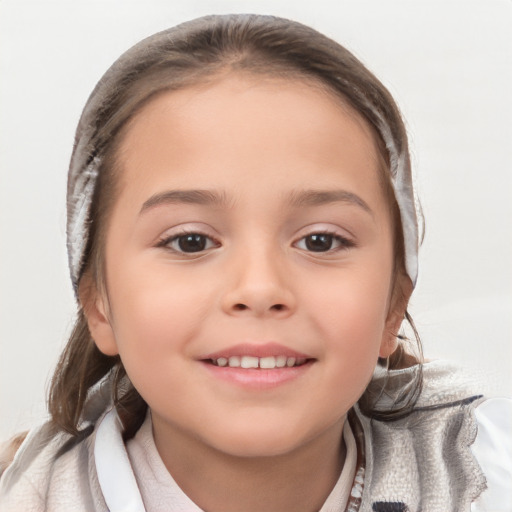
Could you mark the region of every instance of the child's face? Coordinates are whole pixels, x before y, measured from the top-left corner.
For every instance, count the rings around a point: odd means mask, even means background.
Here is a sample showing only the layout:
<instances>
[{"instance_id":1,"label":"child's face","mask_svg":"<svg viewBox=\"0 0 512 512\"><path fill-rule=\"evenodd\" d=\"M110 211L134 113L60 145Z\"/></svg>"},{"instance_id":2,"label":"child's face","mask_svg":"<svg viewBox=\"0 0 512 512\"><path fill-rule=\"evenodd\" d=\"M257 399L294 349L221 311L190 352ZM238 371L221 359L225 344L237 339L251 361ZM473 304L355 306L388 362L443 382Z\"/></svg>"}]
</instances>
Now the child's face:
<instances>
[{"instance_id":1,"label":"child's face","mask_svg":"<svg viewBox=\"0 0 512 512\"><path fill-rule=\"evenodd\" d=\"M372 375L378 355L387 356L394 348L394 335L402 316L390 314L393 259L393 227L378 177L380 159L368 125L335 98L306 82L229 77L210 85L162 94L145 107L128 129L119 152L122 173L120 190L109 224L106 241L106 281L109 305L99 296L89 315L90 328L100 349L109 354L119 353L131 380L151 408L156 437L178 432L196 442L236 455L272 455L290 452L342 425L347 411L359 399ZM234 356L242 357L242 364L292 364L294 354L301 366L267 369L246 369L215 366Z\"/></svg>"}]
</instances>

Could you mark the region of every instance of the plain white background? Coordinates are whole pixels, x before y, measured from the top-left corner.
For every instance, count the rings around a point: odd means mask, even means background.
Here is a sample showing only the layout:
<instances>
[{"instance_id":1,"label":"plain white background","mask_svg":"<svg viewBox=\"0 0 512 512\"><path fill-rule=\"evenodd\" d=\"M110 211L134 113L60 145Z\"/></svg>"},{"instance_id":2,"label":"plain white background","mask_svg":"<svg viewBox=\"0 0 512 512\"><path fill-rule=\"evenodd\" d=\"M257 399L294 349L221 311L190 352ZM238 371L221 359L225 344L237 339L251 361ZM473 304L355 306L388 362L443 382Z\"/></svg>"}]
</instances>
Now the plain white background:
<instances>
[{"instance_id":1,"label":"plain white background","mask_svg":"<svg viewBox=\"0 0 512 512\"><path fill-rule=\"evenodd\" d=\"M281 15L310 25L345 45L373 70L399 102L409 128L417 188L426 216L426 235L420 257L420 278L410 306L429 358L452 358L479 370L493 395L512 395L512 128L512 4L511 0L390 0L242 1L74 0L36 1L5 0L0 5L0 439L44 419L45 393L52 369L71 329L75 305L68 274L65 247L65 196L66 174L76 124L85 101L96 82L119 54L145 36L191 18L210 13L253 12Z\"/></svg>"}]
</instances>

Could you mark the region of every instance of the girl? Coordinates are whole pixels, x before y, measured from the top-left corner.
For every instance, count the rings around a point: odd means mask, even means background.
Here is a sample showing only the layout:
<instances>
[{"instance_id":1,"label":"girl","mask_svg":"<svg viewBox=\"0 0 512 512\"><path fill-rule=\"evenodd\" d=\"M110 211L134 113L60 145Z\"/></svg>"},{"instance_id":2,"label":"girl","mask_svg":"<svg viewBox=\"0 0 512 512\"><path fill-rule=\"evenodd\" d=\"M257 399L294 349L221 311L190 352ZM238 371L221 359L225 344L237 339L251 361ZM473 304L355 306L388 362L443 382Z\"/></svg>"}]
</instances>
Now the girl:
<instances>
[{"instance_id":1,"label":"girl","mask_svg":"<svg viewBox=\"0 0 512 512\"><path fill-rule=\"evenodd\" d=\"M68 180L68 254L72 281L79 303L78 320L54 375L49 397L50 421L28 434L0 479L1 510L102 511L344 511L384 511L511 510L512 458L507 430L512 408L507 400L485 400L455 367L439 362L422 364L421 349L397 334L404 318L412 323L406 307L417 277L418 227L405 129L393 99L378 80L347 50L306 26L273 17L240 15L204 17L152 36L125 53L104 76L89 98L78 127Z\"/></svg>"}]
</instances>

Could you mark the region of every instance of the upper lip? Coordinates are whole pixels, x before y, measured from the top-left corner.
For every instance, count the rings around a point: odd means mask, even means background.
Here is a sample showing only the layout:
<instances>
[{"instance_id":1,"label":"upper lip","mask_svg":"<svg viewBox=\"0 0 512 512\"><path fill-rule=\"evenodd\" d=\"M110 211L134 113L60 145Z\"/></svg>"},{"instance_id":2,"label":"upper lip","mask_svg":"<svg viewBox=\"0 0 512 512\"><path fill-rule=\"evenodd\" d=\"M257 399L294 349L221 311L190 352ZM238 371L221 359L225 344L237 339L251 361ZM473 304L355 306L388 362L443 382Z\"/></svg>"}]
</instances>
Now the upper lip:
<instances>
[{"instance_id":1,"label":"upper lip","mask_svg":"<svg viewBox=\"0 0 512 512\"><path fill-rule=\"evenodd\" d=\"M280 356L293 357L297 359L313 359L310 355L304 354L278 343L272 342L266 342L268 343L257 344L247 343L234 345L206 355L199 357L200 360L213 360L221 358L228 358L234 356L249 356L262 358L263 357L275 357Z\"/></svg>"}]
</instances>

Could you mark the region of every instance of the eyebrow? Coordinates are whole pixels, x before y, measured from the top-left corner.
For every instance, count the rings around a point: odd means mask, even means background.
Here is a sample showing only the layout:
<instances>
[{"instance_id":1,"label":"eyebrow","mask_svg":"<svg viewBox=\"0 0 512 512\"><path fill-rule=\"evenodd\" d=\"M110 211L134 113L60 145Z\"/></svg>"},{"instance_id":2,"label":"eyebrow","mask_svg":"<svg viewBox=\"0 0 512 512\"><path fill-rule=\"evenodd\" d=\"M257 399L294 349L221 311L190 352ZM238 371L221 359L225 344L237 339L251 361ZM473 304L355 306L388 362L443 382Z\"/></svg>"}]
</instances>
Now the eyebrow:
<instances>
[{"instance_id":1,"label":"eyebrow","mask_svg":"<svg viewBox=\"0 0 512 512\"><path fill-rule=\"evenodd\" d=\"M295 191L291 194L289 202L292 207L298 208L312 206L321 206L327 204L340 202L354 205L361 208L373 217L374 213L366 202L359 196L351 192L344 190L306 190L302 191Z\"/></svg>"},{"instance_id":2,"label":"eyebrow","mask_svg":"<svg viewBox=\"0 0 512 512\"><path fill-rule=\"evenodd\" d=\"M139 215L154 207L166 204L177 204L181 203L205 205L222 206L227 204L226 194L208 190L170 190L161 193L155 194L145 201L140 210Z\"/></svg>"},{"instance_id":3,"label":"eyebrow","mask_svg":"<svg viewBox=\"0 0 512 512\"><path fill-rule=\"evenodd\" d=\"M194 204L210 206L225 206L229 203L225 192L218 192L210 190L191 189L189 190L171 190L155 194L145 201L140 210L139 215L146 211L158 206L168 204ZM316 206L339 202L351 204L359 207L368 213L373 217L373 212L366 202L359 196L351 192L343 190L303 190L301 191L293 191L290 195L288 201L292 207L297 208Z\"/></svg>"}]
</instances>

